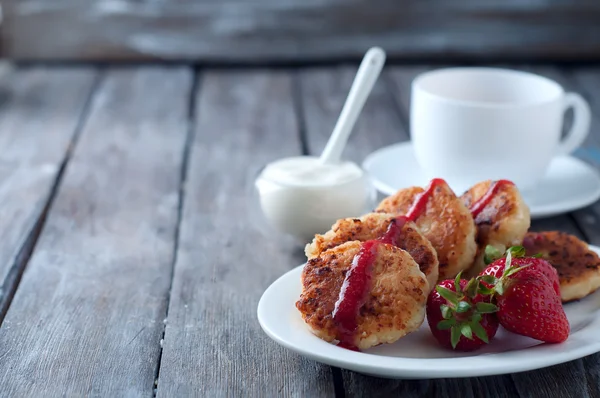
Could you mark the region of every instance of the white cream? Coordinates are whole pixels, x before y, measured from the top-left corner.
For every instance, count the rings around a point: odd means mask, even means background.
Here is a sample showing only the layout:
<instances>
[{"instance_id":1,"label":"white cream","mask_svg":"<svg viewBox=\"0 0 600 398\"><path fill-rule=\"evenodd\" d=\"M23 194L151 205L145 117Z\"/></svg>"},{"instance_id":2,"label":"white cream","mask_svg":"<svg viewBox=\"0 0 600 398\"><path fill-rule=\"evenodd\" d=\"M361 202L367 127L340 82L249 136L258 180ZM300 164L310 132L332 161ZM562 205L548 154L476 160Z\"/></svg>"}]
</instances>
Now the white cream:
<instances>
[{"instance_id":1,"label":"white cream","mask_svg":"<svg viewBox=\"0 0 600 398\"><path fill-rule=\"evenodd\" d=\"M304 156L281 159L266 166L256 181L256 185L260 198L261 208L267 220L277 231L290 234L304 240L310 240L317 233L322 233L328 230L337 219L349 217L356 217L366 212L373 203L375 193L362 169L352 162L342 162L335 164L322 164L317 157Z\"/></svg>"}]
</instances>

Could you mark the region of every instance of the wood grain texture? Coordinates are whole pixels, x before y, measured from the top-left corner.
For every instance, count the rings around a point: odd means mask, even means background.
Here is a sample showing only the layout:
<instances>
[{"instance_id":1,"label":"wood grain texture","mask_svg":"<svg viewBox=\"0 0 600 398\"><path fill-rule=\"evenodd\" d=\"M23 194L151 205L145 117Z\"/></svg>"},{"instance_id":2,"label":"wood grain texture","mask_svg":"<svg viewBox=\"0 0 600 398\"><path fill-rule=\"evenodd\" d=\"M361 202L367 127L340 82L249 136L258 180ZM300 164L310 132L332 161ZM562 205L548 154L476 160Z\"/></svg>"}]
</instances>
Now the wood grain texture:
<instances>
[{"instance_id":1,"label":"wood grain texture","mask_svg":"<svg viewBox=\"0 0 600 398\"><path fill-rule=\"evenodd\" d=\"M172 270L182 158L186 135L187 111L192 73L186 68L148 68L114 69L109 72L94 98L90 114L66 172L34 253L0 331L0 385L4 396L152 396Z\"/></svg>"},{"instance_id":2,"label":"wood grain texture","mask_svg":"<svg viewBox=\"0 0 600 398\"><path fill-rule=\"evenodd\" d=\"M264 234L253 219L253 212L258 210L250 205L250 189L258 171L268 162L281 157L300 154L299 132L292 99L291 76L285 73L257 70L250 72L207 72L203 78L197 98L195 138L191 151L179 245L158 384L158 397L187 396L227 397L232 396L333 396L331 368L306 359L283 348L269 339L261 329L256 318L256 310L259 299L266 288L282 274L302 262L301 248L284 243L273 234Z\"/></svg>"},{"instance_id":3,"label":"wood grain texture","mask_svg":"<svg viewBox=\"0 0 600 398\"><path fill-rule=\"evenodd\" d=\"M590 397L596 397L600 396L600 355L599 353L582 358L583 366L586 372L587 389Z\"/></svg>"},{"instance_id":4,"label":"wood grain texture","mask_svg":"<svg viewBox=\"0 0 600 398\"><path fill-rule=\"evenodd\" d=\"M307 146L309 153L318 156L324 148L330 136L349 91L357 70L356 67L345 66L336 68L326 68L304 69L299 73L299 85L300 97L302 102L303 116ZM343 154L344 158L360 163L371 151L406 139L407 135L398 113L394 107L392 97L383 80L379 79L370 95L349 139L348 144Z\"/></svg>"},{"instance_id":5,"label":"wood grain texture","mask_svg":"<svg viewBox=\"0 0 600 398\"><path fill-rule=\"evenodd\" d=\"M361 57L368 47L378 45L385 47L391 58L407 60L427 57L433 59L466 58L479 60L483 57L542 59L600 59L600 31L596 29L600 20L600 4L586 0L567 1L503 0L486 1L468 0L449 2L443 0L398 2L393 0L328 0L282 1L271 0L175 1L101 0L97 1L65 0L6 0L4 4L3 47L6 55L19 59L40 60L117 60L167 59L227 62L246 62L330 60Z\"/></svg>"},{"instance_id":6,"label":"wood grain texture","mask_svg":"<svg viewBox=\"0 0 600 398\"><path fill-rule=\"evenodd\" d=\"M407 131L407 137L410 137L410 102L412 89L411 86L414 79L419 75L432 69L432 66L422 65L414 65L412 66L394 66L387 68L383 76L390 91L393 97L396 102L396 106L400 113L403 122ZM443 67L441 65L435 69Z\"/></svg>"},{"instance_id":7,"label":"wood grain texture","mask_svg":"<svg viewBox=\"0 0 600 398\"><path fill-rule=\"evenodd\" d=\"M90 95L97 72L92 68L79 68L49 69L39 68L6 71L0 74L0 265L0 322L27 259L30 247L37 237L37 232L56 179L75 135L85 105Z\"/></svg>"},{"instance_id":8,"label":"wood grain texture","mask_svg":"<svg viewBox=\"0 0 600 398\"><path fill-rule=\"evenodd\" d=\"M585 398L598 396L589 394L586 376L586 371L583 364L583 360L578 360L534 371L514 374L513 379L520 396L524 398L535 398L558 397L563 398L580 397Z\"/></svg>"}]
</instances>

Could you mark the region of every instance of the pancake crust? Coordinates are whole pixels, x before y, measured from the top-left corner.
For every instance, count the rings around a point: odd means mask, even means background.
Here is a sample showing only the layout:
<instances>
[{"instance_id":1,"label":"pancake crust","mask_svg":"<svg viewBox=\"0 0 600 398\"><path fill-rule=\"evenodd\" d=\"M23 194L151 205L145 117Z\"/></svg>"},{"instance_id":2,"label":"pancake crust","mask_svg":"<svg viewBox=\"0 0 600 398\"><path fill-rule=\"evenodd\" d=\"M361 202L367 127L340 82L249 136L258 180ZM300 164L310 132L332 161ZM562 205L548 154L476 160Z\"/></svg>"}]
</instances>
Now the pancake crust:
<instances>
[{"instance_id":1,"label":"pancake crust","mask_svg":"<svg viewBox=\"0 0 600 398\"><path fill-rule=\"evenodd\" d=\"M600 288L600 258L597 253L589 249L587 243L570 234L557 231L549 231L545 232L531 232L526 235L523 242L527 255L533 255L539 253L557 269L560 282L561 298L563 302L571 301L583 298Z\"/></svg>"},{"instance_id":2,"label":"pancake crust","mask_svg":"<svg viewBox=\"0 0 600 398\"><path fill-rule=\"evenodd\" d=\"M477 249L476 240L476 228L471 214L465 205L454 193L446 183L436 186L427 203L425 211L414 221L419 230L431 243L437 253L439 264L439 280L454 278L458 273L467 269L473 264ZM397 215L405 215L416 198L424 189L420 187L410 187L399 191L395 194L384 199L375 211Z\"/></svg>"},{"instance_id":3,"label":"pancake crust","mask_svg":"<svg viewBox=\"0 0 600 398\"><path fill-rule=\"evenodd\" d=\"M314 240L306 246L305 251L306 255L309 260L320 255L324 251L349 241L364 241L376 239L384 235L395 216L383 213L370 213L358 218L350 218L338 220L327 233L315 236ZM413 222L407 221L401 229L395 245L408 252L419 266L420 270L426 275L430 291L435 285L439 275L439 264L436 251L426 237L421 234Z\"/></svg>"},{"instance_id":4,"label":"pancake crust","mask_svg":"<svg viewBox=\"0 0 600 398\"><path fill-rule=\"evenodd\" d=\"M371 274L371 288L364 305L360 308L357 320L357 330L354 343L360 349L365 349L384 343L392 343L409 333L418 329L425 318L425 305L428 292L428 285L425 276L408 253L392 245L380 244L377 248L377 252ZM332 316L346 273L350 268L354 257L360 250L361 242L351 241L325 251L318 256L308 261L302 272L302 292L296 306L313 333L329 342L339 339L338 330Z\"/></svg>"},{"instance_id":5,"label":"pancake crust","mask_svg":"<svg viewBox=\"0 0 600 398\"><path fill-rule=\"evenodd\" d=\"M499 186L497 192L488 204L474 219L477 230L477 254L473 265L466 276L475 276L485 268L484 257L486 245L492 245L503 253L508 248L515 245L521 245L522 241L530 226L530 211L516 186L507 184ZM474 203L486 194L494 181L488 180L475 185L462 195L461 199L467 208L471 207Z\"/></svg>"}]
</instances>

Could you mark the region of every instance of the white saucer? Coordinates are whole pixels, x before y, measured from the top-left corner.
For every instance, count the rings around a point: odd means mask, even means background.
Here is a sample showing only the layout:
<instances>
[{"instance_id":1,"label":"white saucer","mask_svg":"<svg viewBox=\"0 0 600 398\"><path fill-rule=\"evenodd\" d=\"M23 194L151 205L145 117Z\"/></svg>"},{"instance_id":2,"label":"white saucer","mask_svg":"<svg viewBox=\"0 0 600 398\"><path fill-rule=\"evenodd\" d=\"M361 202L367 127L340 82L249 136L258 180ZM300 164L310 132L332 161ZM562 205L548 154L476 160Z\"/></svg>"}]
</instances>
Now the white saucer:
<instances>
[{"instance_id":1,"label":"white saucer","mask_svg":"<svg viewBox=\"0 0 600 398\"><path fill-rule=\"evenodd\" d=\"M301 291L300 277L303 266L299 266L278 279L265 291L258 305L258 320L265 333L282 346L316 361L374 376L404 379L425 379L455 377L469 377L513 373L542 368L577 359L600 351L600 291L595 293L580 301L566 304L565 309L571 325L571 334L566 342L559 344L544 344L529 338L509 333L500 328L495 339L487 346L475 353L458 353L441 348L433 338L426 322L418 330L393 344L375 347L364 352L356 352L337 347L318 338L309 331L295 305ZM469 358L463 361L456 361L456 357ZM598 253L600 248L589 246Z\"/></svg>"},{"instance_id":2,"label":"white saucer","mask_svg":"<svg viewBox=\"0 0 600 398\"><path fill-rule=\"evenodd\" d=\"M530 208L532 218L546 217L572 211L589 205L600 199L600 177L595 169L577 158L567 156L554 158L545 177L534 192L523 193L524 198ZM405 142L388 146L380 149L367 156L363 163L363 168L369 173L376 188L384 194L389 195L395 193L398 189L411 186L427 186L428 180L422 173L417 162L410 142Z\"/></svg>"}]
</instances>

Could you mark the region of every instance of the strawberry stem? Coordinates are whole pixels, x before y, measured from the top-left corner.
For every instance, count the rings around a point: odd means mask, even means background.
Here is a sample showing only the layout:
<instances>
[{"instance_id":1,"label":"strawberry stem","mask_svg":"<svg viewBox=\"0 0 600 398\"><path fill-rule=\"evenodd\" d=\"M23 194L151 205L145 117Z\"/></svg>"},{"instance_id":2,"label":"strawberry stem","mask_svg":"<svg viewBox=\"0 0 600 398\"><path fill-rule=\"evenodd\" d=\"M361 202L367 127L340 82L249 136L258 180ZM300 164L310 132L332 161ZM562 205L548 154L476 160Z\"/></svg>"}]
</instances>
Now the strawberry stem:
<instances>
[{"instance_id":1,"label":"strawberry stem","mask_svg":"<svg viewBox=\"0 0 600 398\"><path fill-rule=\"evenodd\" d=\"M486 302L474 302L478 295L483 294L492 294L495 289L488 287L480 281L479 277L470 279L461 290L460 273L453 282L456 291L437 285L436 290L441 297L445 299L447 303L440 306L443 319L435 326L440 330L450 330L450 335L452 348L455 349L462 335L468 340L473 340L475 336L488 344L489 340L484 328L480 324L483 318L483 314L489 314L497 311L498 309L496 305ZM484 278L488 282L496 282L496 278L492 277L493 281L489 278Z\"/></svg>"},{"instance_id":2,"label":"strawberry stem","mask_svg":"<svg viewBox=\"0 0 600 398\"><path fill-rule=\"evenodd\" d=\"M465 313L471 310L471 306L468 302L464 301L460 301L457 306L456 311L458 313Z\"/></svg>"}]
</instances>

